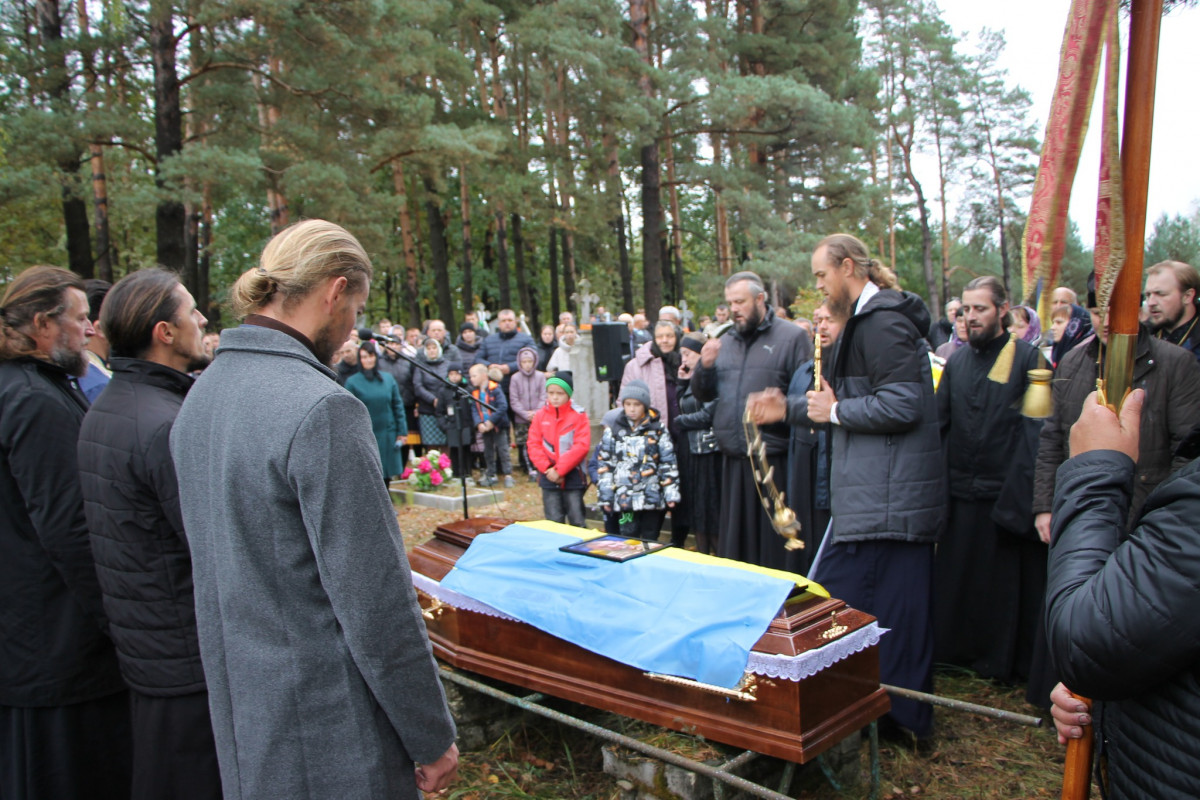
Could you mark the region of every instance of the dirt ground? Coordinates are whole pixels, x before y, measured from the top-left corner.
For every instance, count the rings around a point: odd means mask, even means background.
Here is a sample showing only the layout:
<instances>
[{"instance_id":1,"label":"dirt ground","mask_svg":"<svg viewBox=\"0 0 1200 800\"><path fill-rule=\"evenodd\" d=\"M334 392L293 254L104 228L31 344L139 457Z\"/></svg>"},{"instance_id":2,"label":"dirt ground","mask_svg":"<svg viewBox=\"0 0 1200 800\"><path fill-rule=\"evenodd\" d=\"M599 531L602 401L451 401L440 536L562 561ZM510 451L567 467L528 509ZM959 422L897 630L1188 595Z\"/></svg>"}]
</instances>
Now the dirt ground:
<instances>
[{"instance_id":1,"label":"dirt ground","mask_svg":"<svg viewBox=\"0 0 1200 800\"><path fill-rule=\"evenodd\" d=\"M1024 702L1024 687L1002 685L960 670L939 671L934 682L936 694L1029 715L1046 717L1040 729L948 709L937 708L935 734L929 746L918 750L906 743L883 740L880 754L881 797L968 798L975 800L1058 797L1061 786L1064 750L1057 744L1049 717ZM459 782L442 797L475 800L494 798L534 798L538 800L619 800L622 792L615 779L601 771L601 741L562 724L529 714L521 724L486 747L462 754ZM701 760L735 751L614 715L564 703L562 710L651 743ZM868 751L865 736L861 748L860 783L835 791L814 764L802 768L791 786L792 796L799 798L844 798L867 797ZM515 489L505 490L500 503L474 509L471 515L529 519L542 518L540 490L526 478L518 477ZM409 549L429 538L436 525L462 517L457 513L400 505L397 515ZM594 488L584 500L594 503ZM457 498L459 490L456 481L452 491Z\"/></svg>"}]
</instances>

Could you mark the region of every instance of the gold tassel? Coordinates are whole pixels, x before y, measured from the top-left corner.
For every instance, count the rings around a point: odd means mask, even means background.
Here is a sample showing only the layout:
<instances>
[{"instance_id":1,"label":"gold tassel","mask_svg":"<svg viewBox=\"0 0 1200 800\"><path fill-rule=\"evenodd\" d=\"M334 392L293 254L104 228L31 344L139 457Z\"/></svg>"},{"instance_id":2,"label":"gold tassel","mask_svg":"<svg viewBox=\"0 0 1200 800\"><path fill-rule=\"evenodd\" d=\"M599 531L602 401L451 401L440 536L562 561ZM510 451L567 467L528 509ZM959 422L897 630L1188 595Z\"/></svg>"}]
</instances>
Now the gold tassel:
<instances>
[{"instance_id":1,"label":"gold tassel","mask_svg":"<svg viewBox=\"0 0 1200 800\"><path fill-rule=\"evenodd\" d=\"M1008 383L1011 375L1015 357L1015 337L1010 332L1008 341L1001 351L988 374L988 380L999 383Z\"/></svg>"}]
</instances>

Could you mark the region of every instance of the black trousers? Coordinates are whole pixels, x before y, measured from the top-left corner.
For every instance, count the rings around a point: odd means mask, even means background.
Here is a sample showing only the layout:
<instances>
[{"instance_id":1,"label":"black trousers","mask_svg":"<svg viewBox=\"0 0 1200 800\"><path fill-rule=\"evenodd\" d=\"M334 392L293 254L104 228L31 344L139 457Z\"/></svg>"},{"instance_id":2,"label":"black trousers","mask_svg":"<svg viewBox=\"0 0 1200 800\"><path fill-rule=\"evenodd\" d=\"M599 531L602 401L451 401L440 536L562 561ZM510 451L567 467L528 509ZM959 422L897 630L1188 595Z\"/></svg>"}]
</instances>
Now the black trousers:
<instances>
[{"instance_id":1,"label":"black trousers","mask_svg":"<svg viewBox=\"0 0 1200 800\"><path fill-rule=\"evenodd\" d=\"M880 682L924 692L932 692L933 637L932 614L932 594L934 545L888 540L861 542L829 543L811 577L829 591L831 596L843 600L851 607L875 615L881 628L890 629L879 644ZM932 734L933 714L929 704L892 696L890 718L922 739Z\"/></svg>"},{"instance_id":2,"label":"black trousers","mask_svg":"<svg viewBox=\"0 0 1200 800\"><path fill-rule=\"evenodd\" d=\"M652 509L639 511L623 512L618 513L620 535L625 536L653 540L659 540L663 521L667 510Z\"/></svg>"},{"instance_id":3,"label":"black trousers","mask_svg":"<svg viewBox=\"0 0 1200 800\"><path fill-rule=\"evenodd\" d=\"M122 692L73 705L35 708L0 706L0 798L7 800L125 800L130 797L132 758L128 691Z\"/></svg>"},{"instance_id":4,"label":"black trousers","mask_svg":"<svg viewBox=\"0 0 1200 800\"><path fill-rule=\"evenodd\" d=\"M546 519L556 522L569 524L576 527L586 527L585 513L583 499L584 489L552 489L542 487L543 511Z\"/></svg>"},{"instance_id":5,"label":"black trousers","mask_svg":"<svg viewBox=\"0 0 1200 800\"><path fill-rule=\"evenodd\" d=\"M133 728L133 800L221 800L222 791L208 702L208 692L201 692L171 697L155 697L131 691L130 705Z\"/></svg>"}]
</instances>

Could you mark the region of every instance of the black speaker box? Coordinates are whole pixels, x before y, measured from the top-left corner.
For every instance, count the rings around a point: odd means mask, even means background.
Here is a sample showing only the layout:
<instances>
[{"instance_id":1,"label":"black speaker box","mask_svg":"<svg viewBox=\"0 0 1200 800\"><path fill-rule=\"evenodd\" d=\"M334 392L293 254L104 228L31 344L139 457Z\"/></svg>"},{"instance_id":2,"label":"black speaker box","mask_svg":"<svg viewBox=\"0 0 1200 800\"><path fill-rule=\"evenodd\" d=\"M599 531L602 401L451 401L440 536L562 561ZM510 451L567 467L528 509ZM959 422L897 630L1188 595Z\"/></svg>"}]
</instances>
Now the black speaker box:
<instances>
[{"instance_id":1,"label":"black speaker box","mask_svg":"<svg viewBox=\"0 0 1200 800\"><path fill-rule=\"evenodd\" d=\"M622 346L628 342L628 326L622 322L615 323L592 323L592 334L597 380L604 382L619 382L622 376L625 362L622 356Z\"/></svg>"}]
</instances>

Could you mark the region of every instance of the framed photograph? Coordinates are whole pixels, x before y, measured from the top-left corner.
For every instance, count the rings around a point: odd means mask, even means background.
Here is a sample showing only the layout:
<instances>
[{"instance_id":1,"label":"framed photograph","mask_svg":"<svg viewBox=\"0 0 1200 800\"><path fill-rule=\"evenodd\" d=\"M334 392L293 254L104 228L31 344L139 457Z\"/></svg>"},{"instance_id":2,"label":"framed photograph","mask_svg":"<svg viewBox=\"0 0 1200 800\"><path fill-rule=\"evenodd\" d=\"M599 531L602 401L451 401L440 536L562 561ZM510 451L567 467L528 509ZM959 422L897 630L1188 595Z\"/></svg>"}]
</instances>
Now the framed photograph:
<instances>
[{"instance_id":1,"label":"framed photograph","mask_svg":"<svg viewBox=\"0 0 1200 800\"><path fill-rule=\"evenodd\" d=\"M644 539L624 537L617 535L605 535L592 539L582 540L560 547L560 551L584 555L612 561L622 562L658 551L671 546L667 543Z\"/></svg>"}]
</instances>

